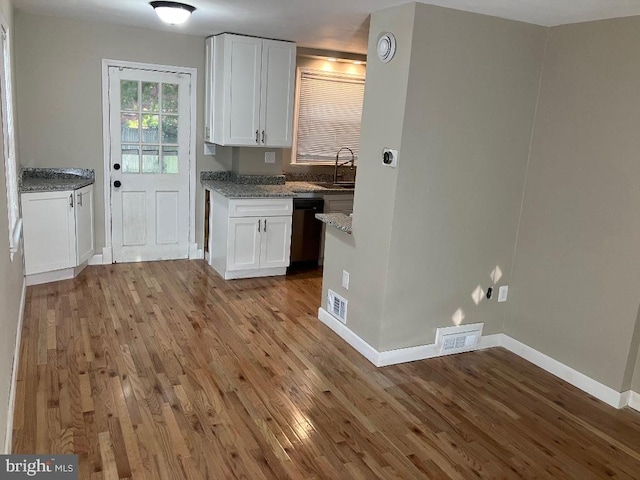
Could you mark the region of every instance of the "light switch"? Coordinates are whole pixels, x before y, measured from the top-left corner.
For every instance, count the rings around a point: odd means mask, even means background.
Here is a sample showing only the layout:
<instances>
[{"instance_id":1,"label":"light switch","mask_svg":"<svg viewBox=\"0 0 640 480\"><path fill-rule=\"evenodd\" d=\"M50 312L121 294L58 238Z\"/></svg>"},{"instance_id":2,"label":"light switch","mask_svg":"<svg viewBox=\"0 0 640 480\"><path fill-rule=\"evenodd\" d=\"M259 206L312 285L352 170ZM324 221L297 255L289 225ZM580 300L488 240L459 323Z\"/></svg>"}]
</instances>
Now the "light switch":
<instances>
[{"instance_id":1,"label":"light switch","mask_svg":"<svg viewBox=\"0 0 640 480\"><path fill-rule=\"evenodd\" d=\"M348 272L344 270L343 269L342 282L342 287L348 290L349 288L349 284L350 276Z\"/></svg>"}]
</instances>

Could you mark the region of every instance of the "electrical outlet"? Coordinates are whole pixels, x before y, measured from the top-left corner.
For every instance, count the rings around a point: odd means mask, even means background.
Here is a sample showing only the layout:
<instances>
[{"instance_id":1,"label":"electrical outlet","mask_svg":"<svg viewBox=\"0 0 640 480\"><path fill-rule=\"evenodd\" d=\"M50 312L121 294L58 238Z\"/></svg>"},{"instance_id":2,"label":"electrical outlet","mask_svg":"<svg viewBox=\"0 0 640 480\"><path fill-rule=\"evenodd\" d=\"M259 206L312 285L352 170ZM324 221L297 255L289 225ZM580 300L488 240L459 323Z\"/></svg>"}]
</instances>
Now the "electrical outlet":
<instances>
[{"instance_id":1,"label":"electrical outlet","mask_svg":"<svg viewBox=\"0 0 640 480\"><path fill-rule=\"evenodd\" d=\"M265 163L273 164L276 160L276 156L275 152L271 151L272 152L265 152Z\"/></svg>"},{"instance_id":2,"label":"electrical outlet","mask_svg":"<svg viewBox=\"0 0 640 480\"><path fill-rule=\"evenodd\" d=\"M347 271L343 270L342 281L342 287L348 290L349 289L349 285L350 275Z\"/></svg>"},{"instance_id":3,"label":"electrical outlet","mask_svg":"<svg viewBox=\"0 0 640 480\"><path fill-rule=\"evenodd\" d=\"M498 302L505 302L507 301L508 291L508 286L500 286L499 289L498 298Z\"/></svg>"},{"instance_id":4,"label":"electrical outlet","mask_svg":"<svg viewBox=\"0 0 640 480\"><path fill-rule=\"evenodd\" d=\"M215 144L206 142L204 144L204 155L215 155L216 151Z\"/></svg>"}]
</instances>

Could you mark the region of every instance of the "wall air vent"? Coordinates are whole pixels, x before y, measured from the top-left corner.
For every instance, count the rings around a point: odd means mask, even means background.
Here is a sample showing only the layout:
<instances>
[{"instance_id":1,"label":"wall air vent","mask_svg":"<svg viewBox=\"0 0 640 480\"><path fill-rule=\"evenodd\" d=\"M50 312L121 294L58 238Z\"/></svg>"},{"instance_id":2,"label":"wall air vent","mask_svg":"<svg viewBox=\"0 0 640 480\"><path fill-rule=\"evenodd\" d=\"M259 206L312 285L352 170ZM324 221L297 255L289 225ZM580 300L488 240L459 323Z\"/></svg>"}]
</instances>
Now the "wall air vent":
<instances>
[{"instance_id":1,"label":"wall air vent","mask_svg":"<svg viewBox=\"0 0 640 480\"><path fill-rule=\"evenodd\" d=\"M342 322L346 324L347 314L347 300L334 292L332 290L328 290L328 311L335 317Z\"/></svg>"},{"instance_id":2,"label":"wall air vent","mask_svg":"<svg viewBox=\"0 0 640 480\"><path fill-rule=\"evenodd\" d=\"M436 345L440 355L445 355L470 351L477 349L480 339L482 335L483 323L475 323L477 324L462 325L458 326L438 328L436 332Z\"/></svg>"}]
</instances>

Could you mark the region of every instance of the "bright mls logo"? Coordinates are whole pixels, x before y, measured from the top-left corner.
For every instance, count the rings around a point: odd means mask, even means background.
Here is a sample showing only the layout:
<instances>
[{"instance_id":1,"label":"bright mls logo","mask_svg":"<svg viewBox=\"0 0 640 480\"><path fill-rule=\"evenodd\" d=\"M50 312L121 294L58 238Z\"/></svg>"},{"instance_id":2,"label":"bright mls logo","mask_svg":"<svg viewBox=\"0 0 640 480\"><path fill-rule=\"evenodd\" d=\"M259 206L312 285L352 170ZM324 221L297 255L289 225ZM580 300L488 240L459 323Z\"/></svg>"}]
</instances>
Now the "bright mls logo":
<instances>
[{"instance_id":1,"label":"bright mls logo","mask_svg":"<svg viewBox=\"0 0 640 480\"><path fill-rule=\"evenodd\" d=\"M78 480L78 459L77 455L0 455L0 480L40 479L59 480Z\"/></svg>"}]
</instances>

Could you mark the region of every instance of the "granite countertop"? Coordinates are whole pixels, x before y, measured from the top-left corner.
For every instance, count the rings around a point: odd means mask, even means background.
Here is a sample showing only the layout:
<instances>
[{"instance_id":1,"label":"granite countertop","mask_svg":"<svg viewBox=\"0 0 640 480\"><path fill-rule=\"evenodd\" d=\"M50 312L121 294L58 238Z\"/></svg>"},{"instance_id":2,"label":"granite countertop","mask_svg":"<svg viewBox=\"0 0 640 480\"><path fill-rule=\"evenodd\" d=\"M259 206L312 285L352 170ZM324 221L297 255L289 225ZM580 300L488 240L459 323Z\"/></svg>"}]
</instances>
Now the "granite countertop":
<instances>
[{"instance_id":1,"label":"granite countertop","mask_svg":"<svg viewBox=\"0 0 640 480\"><path fill-rule=\"evenodd\" d=\"M20 193L29 192L36 192L76 190L95 183L95 171L91 169L69 168L24 168L20 177L19 189Z\"/></svg>"},{"instance_id":2,"label":"granite countertop","mask_svg":"<svg viewBox=\"0 0 640 480\"><path fill-rule=\"evenodd\" d=\"M315 214L315 218L330 226L334 227L339 230L351 234L352 232L352 217L341 213L329 213L325 214Z\"/></svg>"},{"instance_id":3,"label":"granite countertop","mask_svg":"<svg viewBox=\"0 0 640 480\"><path fill-rule=\"evenodd\" d=\"M353 193L354 189L338 187L331 188L304 181L285 181L284 176L259 176L237 175L227 172L202 172L201 177L201 183L204 188L217 192L228 198L266 198L293 197L299 194L316 193L342 193L346 194Z\"/></svg>"}]
</instances>

